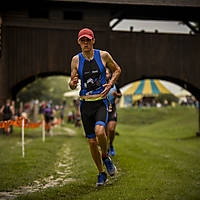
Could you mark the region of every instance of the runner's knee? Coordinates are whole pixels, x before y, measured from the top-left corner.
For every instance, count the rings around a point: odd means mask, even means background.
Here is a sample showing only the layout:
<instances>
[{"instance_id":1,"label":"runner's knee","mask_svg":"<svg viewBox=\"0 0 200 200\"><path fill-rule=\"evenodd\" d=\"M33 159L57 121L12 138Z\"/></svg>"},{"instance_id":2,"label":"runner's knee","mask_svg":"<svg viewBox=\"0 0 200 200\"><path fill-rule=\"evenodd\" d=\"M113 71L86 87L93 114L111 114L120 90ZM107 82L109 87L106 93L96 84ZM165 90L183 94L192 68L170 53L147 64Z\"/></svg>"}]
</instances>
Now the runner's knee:
<instances>
[{"instance_id":1,"label":"runner's knee","mask_svg":"<svg viewBox=\"0 0 200 200\"><path fill-rule=\"evenodd\" d=\"M90 138L89 140L88 138L89 145L92 147L97 145L97 143L96 138Z\"/></svg>"},{"instance_id":2,"label":"runner's knee","mask_svg":"<svg viewBox=\"0 0 200 200\"><path fill-rule=\"evenodd\" d=\"M97 125L96 124L95 131L97 137L101 136L105 134L105 129L103 125Z\"/></svg>"}]
</instances>

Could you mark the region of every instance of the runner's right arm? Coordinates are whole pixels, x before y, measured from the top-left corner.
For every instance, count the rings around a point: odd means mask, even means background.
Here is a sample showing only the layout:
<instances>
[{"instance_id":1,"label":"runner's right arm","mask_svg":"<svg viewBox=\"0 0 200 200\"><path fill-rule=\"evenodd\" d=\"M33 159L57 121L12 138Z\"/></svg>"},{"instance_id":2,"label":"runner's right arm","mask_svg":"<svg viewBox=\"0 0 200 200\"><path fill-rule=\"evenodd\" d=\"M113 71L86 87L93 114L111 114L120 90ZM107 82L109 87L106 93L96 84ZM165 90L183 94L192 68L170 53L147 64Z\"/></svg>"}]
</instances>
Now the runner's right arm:
<instances>
[{"instance_id":1,"label":"runner's right arm","mask_svg":"<svg viewBox=\"0 0 200 200\"><path fill-rule=\"evenodd\" d=\"M78 55L77 55L73 57L71 63L71 78L69 84L70 88L73 90L77 87L78 81L78 67L79 59Z\"/></svg>"}]
</instances>

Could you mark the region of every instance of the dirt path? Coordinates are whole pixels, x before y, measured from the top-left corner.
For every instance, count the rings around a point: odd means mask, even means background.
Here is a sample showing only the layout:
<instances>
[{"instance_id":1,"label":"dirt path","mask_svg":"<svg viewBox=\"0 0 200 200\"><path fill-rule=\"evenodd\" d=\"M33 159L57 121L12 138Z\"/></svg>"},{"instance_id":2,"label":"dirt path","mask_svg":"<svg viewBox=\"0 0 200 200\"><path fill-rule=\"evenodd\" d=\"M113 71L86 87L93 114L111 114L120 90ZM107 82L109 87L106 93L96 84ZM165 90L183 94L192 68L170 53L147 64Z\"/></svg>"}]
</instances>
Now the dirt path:
<instances>
[{"instance_id":1,"label":"dirt path","mask_svg":"<svg viewBox=\"0 0 200 200\"><path fill-rule=\"evenodd\" d=\"M75 181L74 179L70 177L73 162L73 158L71 154L71 149L65 143L59 152L58 152L57 156L58 158L56 163L55 164L55 173L43 179L39 179L34 181L27 186L23 186L10 192L0 192L0 200L4 200L13 199L20 195L26 194L30 193L44 190L48 188L58 186L56 185L62 186L68 183L68 182ZM75 135L75 131L71 129L67 128L65 128L68 133L68 134ZM60 134L62 133L57 133Z\"/></svg>"}]
</instances>

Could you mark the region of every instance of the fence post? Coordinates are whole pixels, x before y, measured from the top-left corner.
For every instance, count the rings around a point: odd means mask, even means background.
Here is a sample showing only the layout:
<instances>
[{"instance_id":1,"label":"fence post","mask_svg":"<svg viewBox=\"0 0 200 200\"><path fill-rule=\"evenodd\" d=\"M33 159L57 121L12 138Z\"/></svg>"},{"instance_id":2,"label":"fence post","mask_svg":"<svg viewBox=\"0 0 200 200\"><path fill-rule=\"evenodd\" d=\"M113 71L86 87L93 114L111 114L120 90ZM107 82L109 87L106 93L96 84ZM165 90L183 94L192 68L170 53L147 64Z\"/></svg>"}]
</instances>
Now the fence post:
<instances>
[{"instance_id":1,"label":"fence post","mask_svg":"<svg viewBox=\"0 0 200 200\"><path fill-rule=\"evenodd\" d=\"M24 117L22 120L22 156L24 159Z\"/></svg>"},{"instance_id":2,"label":"fence post","mask_svg":"<svg viewBox=\"0 0 200 200\"><path fill-rule=\"evenodd\" d=\"M42 123L42 141L45 142L45 120L43 118Z\"/></svg>"}]
</instances>

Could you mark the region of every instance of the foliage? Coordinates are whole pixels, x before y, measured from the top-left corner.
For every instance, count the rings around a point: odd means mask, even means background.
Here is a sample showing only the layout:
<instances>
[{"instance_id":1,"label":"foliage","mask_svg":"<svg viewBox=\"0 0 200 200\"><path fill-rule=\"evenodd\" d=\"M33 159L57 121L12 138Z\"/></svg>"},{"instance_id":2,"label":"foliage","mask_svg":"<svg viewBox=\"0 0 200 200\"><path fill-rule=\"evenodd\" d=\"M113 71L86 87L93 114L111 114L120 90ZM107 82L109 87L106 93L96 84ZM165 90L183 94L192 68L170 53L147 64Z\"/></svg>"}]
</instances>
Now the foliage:
<instances>
[{"instance_id":1,"label":"foliage","mask_svg":"<svg viewBox=\"0 0 200 200\"><path fill-rule=\"evenodd\" d=\"M157 98L156 96L156 101L161 102L159 103L164 104L164 101L167 100L169 105L171 105L172 102L178 102L178 98L174 95L170 93L171 94L160 94Z\"/></svg>"},{"instance_id":2,"label":"foliage","mask_svg":"<svg viewBox=\"0 0 200 200\"><path fill-rule=\"evenodd\" d=\"M25 87L18 93L17 98L20 101L24 102L28 102L34 99L34 100L37 99L41 101L43 100L47 101L52 100L55 104L59 104L64 100L64 96L63 95L67 90L67 81L69 79L63 76L50 76L52 77L43 78L39 78Z\"/></svg>"}]
</instances>

